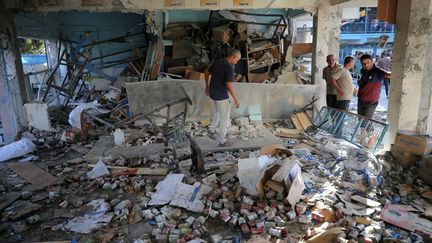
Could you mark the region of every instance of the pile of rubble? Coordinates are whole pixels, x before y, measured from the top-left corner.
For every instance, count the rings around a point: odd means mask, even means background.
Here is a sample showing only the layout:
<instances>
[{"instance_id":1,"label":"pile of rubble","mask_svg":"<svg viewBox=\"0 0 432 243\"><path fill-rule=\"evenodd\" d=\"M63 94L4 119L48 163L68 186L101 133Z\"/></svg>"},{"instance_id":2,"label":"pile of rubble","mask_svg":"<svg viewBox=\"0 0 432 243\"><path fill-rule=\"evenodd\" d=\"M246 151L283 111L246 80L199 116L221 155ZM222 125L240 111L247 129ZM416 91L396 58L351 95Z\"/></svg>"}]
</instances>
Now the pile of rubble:
<instances>
[{"instance_id":1,"label":"pile of rubble","mask_svg":"<svg viewBox=\"0 0 432 243\"><path fill-rule=\"evenodd\" d=\"M226 242L255 241L266 242L278 239L288 242L424 242L430 240L432 224L427 218L431 217L431 189L416 175L415 168L405 169L388 154L378 158L369 152L322 131L286 138L279 144L266 146L256 151L239 150L232 152L225 151L209 153L205 161L213 165L205 172L201 173L191 170L193 163L190 153L180 159L177 152L180 148L162 149L152 155L134 158L116 157L104 157L92 165L85 159L90 150L97 149L99 141L61 142L61 133L44 133L34 129L22 134L39 148L32 160L13 161L2 167L2 180L0 207L2 211L1 239L42 241L47 240L71 240L103 242ZM275 132L282 127L293 128L284 122L261 124L247 124L238 118L231 128L231 136L238 136L241 140L254 139L261 130L270 128ZM109 143L112 148L123 149L134 147L153 146L144 142L153 139L155 144L162 142L157 133L133 130L127 131L124 145ZM183 132L188 137L207 136L206 123L187 123Z\"/></svg>"}]
</instances>

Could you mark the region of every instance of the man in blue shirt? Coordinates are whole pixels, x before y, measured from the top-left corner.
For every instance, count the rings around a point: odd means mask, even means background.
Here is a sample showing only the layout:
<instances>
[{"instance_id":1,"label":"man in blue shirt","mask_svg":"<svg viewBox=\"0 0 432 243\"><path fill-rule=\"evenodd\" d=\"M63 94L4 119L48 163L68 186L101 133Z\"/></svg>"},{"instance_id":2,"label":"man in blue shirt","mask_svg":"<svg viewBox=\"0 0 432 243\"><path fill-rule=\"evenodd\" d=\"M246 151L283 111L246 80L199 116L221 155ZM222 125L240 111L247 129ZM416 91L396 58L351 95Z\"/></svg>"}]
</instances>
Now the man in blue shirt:
<instances>
[{"instance_id":1,"label":"man in blue shirt","mask_svg":"<svg viewBox=\"0 0 432 243\"><path fill-rule=\"evenodd\" d=\"M211 136L214 137L217 127L219 127L218 136L219 134L219 146L230 146L231 144L227 142L226 137L230 120L230 103L229 94L231 94L237 109L240 105L239 101L231 84L234 80L234 65L240 60L241 54L239 50L233 49L226 58L216 59L205 73L205 78L206 88L205 92L212 100L213 111L212 114L212 122L209 128Z\"/></svg>"}]
</instances>

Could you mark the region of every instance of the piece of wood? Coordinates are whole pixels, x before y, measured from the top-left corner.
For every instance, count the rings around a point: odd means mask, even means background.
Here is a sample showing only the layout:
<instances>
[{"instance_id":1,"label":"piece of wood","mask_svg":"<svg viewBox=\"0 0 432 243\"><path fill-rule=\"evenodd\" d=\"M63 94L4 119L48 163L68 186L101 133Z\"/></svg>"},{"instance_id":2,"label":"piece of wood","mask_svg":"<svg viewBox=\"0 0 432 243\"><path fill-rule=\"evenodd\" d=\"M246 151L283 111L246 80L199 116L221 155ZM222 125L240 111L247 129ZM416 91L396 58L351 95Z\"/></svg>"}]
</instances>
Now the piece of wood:
<instances>
[{"instance_id":1,"label":"piece of wood","mask_svg":"<svg viewBox=\"0 0 432 243\"><path fill-rule=\"evenodd\" d=\"M298 118L294 113L293 115L290 116L292 117L290 117L293 124L295 128L299 130L303 130L303 128L301 124L299 119Z\"/></svg>"},{"instance_id":2,"label":"piece of wood","mask_svg":"<svg viewBox=\"0 0 432 243\"><path fill-rule=\"evenodd\" d=\"M303 131L307 130L309 127L313 126L313 124L308 114L304 111L300 112L296 112L291 115L291 117L290 117L296 129Z\"/></svg>"},{"instance_id":3,"label":"piece of wood","mask_svg":"<svg viewBox=\"0 0 432 243\"><path fill-rule=\"evenodd\" d=\"M12 203L18 199L21 195L20 193L15 192L11 192L9 193L1 194L0 197L0 211L5 208Z\"/></svg>"},{"instance_id":4,"label":"piece of wood","mask_svg":"<svg viewBox=\"0 0 432 243\"><path fill-rule=\"evenodd\" d=\"M265 183L265 187L266 186L279 193L283 193L285 188L283 184L279 182L273 180L269 180Z\"/></svg>"},{"instance_id":5,"label":"piece of wood","mask_svg":"<svg viewBox=\"0 0 432 243\"><path fill-rule=\"evenodd\" d=\"M33 185L33 189L35 190L39 190L51 185L55 184L59 182L56 177L53 176L40 168L33 163L29 162L24 162L20 163L9 163L7 166L17 174Z\"/></svg>"},{"instance_id":6,"label":"piece of wood","mask_svg":"<svg viewBox=\"0 0 432 243\"><path fill-rule=\"evenodd\" d=\"M162 38L158 38L156 45L155 58L155 60L152 66L150 76L151 79L149 80L156 80L157 77L159 73L162 62L164 51L163 47Z\"/></svg>"},{"instance_id":7,"label":"piece of wood","mask_svg":"<svg viewBox=\"0 0 432 243\"><path fill-rule=\"evenodd\" d=\"M292 138L300 138L301 136L301 131L297 129L278 128L276 128L276 129L276 133L275 135L279 137Z\"/></svg>"},{"instance_id":8,"label":"piece of wood","mask_svg":"<svg viewBox=\"0 0 432 243\"><path fill-rule=\"evenodd\" d=\"M301 112L296 114L299 120L302 125L303 129L306 130L310 127L313 126L312 122L307 113L305 112Z\"/></svg>"},{"instance_id":9,"label":"piece of wood","mask_svg":"<svg viewBox=\"0 0 432 243\"><path fill-rule=\"evenodd\" d=\"M292 155L292 152L288 149L282 144L273 144L271 145L263 146L260 150L259 154L262 155L270 155L268 156L280 155L284 154L288 157Z\"/></svg>"},{"instance_id":10,"label":"piece of wood","mask_svg":"<svg viewBox=\"0 0 432 243\"><path fill-rule=\"evenodd\" d=\"M306 241L308 243L317 243L328 242L332 242L332 240L336 239L337 236L345 231L345 229L341 227L334 227L330 229L323 232L319 234L314 236Z\"/></svg>"},{"instance_id":11,"label":"piece of wood","mask_svg":"<svg viewBox=\"0 0 432 243\"><path fill-rule=\"evenodd\" d=\"M423 197L429 200L432 200L432 191L428 191L424 193L423 192L422 197Z\"/></svg>"},{"instance_id":12,"label":"piece of wood","mask_svg":"<svg viewBox=\"0 0 432 243\"><path fill-rule=\"evenodd\" d=\"M133 62L129 62L129 64L132 69L136 75L140 75L141 73L138 68Z\"/></svg>"},{"instance_id":13,"label":"piece of wood","mask_svg":"<svg viewBox=\"0 0 432 243\"><path fill-rule=\"evenodd\" d=\"M167 175L168 173L168 169L166 168L155 168L141 167L129 168L131 167L113 166L106 166L108 169L113 170L114 173L122 173L138 175L151 175L160 176ZM89 167L94 167L95 165L90 163Z\"/></svg>"}]
</instances>

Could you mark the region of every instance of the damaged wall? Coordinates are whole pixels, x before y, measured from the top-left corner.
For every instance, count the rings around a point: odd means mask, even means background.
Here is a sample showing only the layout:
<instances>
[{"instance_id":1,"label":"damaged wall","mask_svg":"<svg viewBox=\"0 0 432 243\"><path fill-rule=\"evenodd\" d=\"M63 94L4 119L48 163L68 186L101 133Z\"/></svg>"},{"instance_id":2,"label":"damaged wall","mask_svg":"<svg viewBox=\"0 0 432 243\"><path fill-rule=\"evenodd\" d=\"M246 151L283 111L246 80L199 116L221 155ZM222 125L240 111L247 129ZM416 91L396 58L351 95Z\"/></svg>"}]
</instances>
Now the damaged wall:
<instances>
[{"instance_id":1,"label":"damaged wall","mask_svg":"<svg viewBox=\"0 0 432 243\"><path fill-rule=\"evenodd\" d=\"M4 138L7 143L12 142L14 138L20 129L25 123L23 104L28 101L30 94L30 90L29 83L24 82L24 76L19 49L16 37L15 26L13 21L14 17L12 14L0 11L0 16L4 17L0 23L0 117L2 124L4 134Z\"/></svg>"},{"instance_id":2,"label":"damaged wall","mask_svg":"<svg viewBox=\"0 0 432 243\"><path fill-rule=\"evenodd\" d=\"M316 96L317 87L313 85L281 85L275 84L271 85L261 84L232 83L241 104L239 109L231 106L231 114L232 118L261 114L264 120L282 119L286 119L293 110L301 108L311 102L314 96ZM211 99L204 95L205 85L202 81L171 80L161 81L153 81L133 83L127 83L126 86L130 108L134 114L144 111L149 111L163 103L168 99L174 99L180 95L180 89L179 85L183 85L186 91L192 100L193 105L188 107L188 119L194 119L211 118Z\"/></svg>"},{"instance_id":3,"label":"damaged wall","mask_svg":"<svg viewBox=\"0 0 432 243\"><path fill-rule=\"evenodd\" d=\"M312 62L312 74L314 82L319 88L319 97L321 98L318 102L319 107L324 106L326 103L325 96L326 98L326 82L322 78L322 71L325 66L327 66L326 57L329 54L333 54L338 57L340 42L340 26L342 14L342 7L338 6L330 6L328 3L322 2L319 7L317 13L314 17L314 32L313 38L314 48Z\"/></svg>"},{"instance_id":4,"label":"damaged wall","mask_svg":"<svg viewBox=\"0 0 432 243\"><path fill-rule=\"evenodd\" d=\"M102 12L107 11L133 12L140 13L144 10L167 9L241 9L268 8L293 8L304 9L308 11L315 11L318 2L323 2L318 0L292 0L288 1L284 0L255 0L251 6L241 5L243 6L235 6L232 0L221 0L219 6L208 6L200 7L200 1L194 0L190 0L178 1L181 3L185 3L174 7L165 7L165 1L155 0L149 0L145 1L139 0L85 0L77 1L55 0L36 0L22 1L6 0L4 4L7 8L14 9L19 9L27 11L37 11L41 12L78 10L85 11L98 11Z\"/></svg>"},{"instance_id":5,"label":"damaged wall","mask_svg":"<svg viewBox=\"0 0 432 243\"><path fill-rule=\"evenodd\" d=\"M430 79L432 73L431 69L432 37L432 0L421 0L411 1L398 1L397 13L395 43L393 53L393 69L390 88L391 88L388 111L389 117L391 136L390 140L393 141L395 135L398 130L408 130L418 132L424 134L432 134L431 97L432 86Z\"/></svg>"}]
</instances>

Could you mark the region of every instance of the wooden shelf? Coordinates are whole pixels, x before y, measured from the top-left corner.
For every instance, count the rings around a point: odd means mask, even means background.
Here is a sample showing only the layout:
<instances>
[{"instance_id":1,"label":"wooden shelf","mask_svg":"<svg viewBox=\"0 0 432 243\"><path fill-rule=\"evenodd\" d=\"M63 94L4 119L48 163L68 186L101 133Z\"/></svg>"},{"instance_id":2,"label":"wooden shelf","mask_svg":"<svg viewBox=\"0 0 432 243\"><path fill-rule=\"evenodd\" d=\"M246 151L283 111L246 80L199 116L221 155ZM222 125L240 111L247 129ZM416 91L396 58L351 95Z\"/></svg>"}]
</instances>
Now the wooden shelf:
<instances>
[{"instance_id":1,"label":"wooden shelf","mask_svg":"<svg viewBox=\"0 0 432 243\"><path fill-rule=\"evenodd\" d=\"M271 64L267 65L263 65L251 68L252 67L249 67L249 71L253 71L264 67L272 66L272 65L280 62L274 62Z\"/></svg>"},{"instance_id":2,"label":"wooden shelf","mask_svg":"<svg viewBox=\"0 0 432 243\"><path fill-rule=\"evenodd\" d=\"M249 51L248 49L248 54L255 53L257 52L266 50L271 49L275 47L277 47L280 45L273 45L271 46L266 47L262 48L259 48L252 51Z\"/></svg>"}]
</instances>

